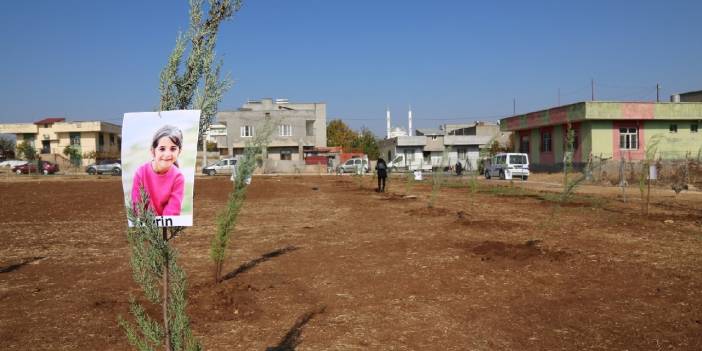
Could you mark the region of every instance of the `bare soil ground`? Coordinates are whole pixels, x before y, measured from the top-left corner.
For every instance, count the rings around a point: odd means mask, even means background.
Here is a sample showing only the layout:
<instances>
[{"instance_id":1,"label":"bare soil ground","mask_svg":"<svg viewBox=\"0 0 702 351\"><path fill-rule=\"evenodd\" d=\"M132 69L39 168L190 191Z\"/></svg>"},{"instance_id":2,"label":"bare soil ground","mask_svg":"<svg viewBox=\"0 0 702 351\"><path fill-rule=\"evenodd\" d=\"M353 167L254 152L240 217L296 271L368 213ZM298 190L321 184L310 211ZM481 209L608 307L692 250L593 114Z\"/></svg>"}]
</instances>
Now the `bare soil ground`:
<instances>
[{"instance_id":1,"label":"bare soil ground","mask_svg":"<svg viewBox=\"0 0 702 351\"><path fill-rule=\"evenodd\" d=\"M554 179L533 177L527 182L480 181L477 193L470 192L466 178L442 188L432 202L430 182L408 185L404 179L391 178L386 194L373 191L373 179L347 176L256 176L232 238L224 283L213 284L208 251L217 211L223 207L231 184L226 177L196 179L195 225L174 241L189 279L189 310L194 331L208 350L615 350L702 350L702 195L655 189L649 216L641 214L638 189L630 189L625 204L618 188L584 187L570 202L559 206L546 191L559 191ZM127 317L130 296L144 300L131 276L120 182L118 177L6 177L0 180L0 350L124 350L130 348L116 321L118 314Z\"/></svg>"}]
</instances>

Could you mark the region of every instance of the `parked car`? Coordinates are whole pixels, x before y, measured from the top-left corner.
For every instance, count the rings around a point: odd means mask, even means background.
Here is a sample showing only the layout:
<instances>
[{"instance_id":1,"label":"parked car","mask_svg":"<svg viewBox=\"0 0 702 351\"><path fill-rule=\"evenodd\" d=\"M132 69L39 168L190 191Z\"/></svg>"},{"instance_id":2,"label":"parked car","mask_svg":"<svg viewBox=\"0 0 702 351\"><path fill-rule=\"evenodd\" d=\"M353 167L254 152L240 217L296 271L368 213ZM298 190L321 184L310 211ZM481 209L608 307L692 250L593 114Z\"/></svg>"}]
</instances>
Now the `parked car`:
<instances>
[{"instance_id":1,"label":"parked car","mask_svg":"<svg viewBox=\"0 0 702 351\"><path fill-rule=\"evenodd\" d=\"M341 174L346 173L355 173L359 172L361 165L363 166L363 170L366 174L370 171L367 157L363 159L359 158L352 158L337 167L337 173Z\"/></svg>"},{"instance_id":2,"label":"parked car","mask_svg":"<svg viewBox=\"0 0 702 351\"><path fill-rule=\"evenodd\" d=\"M222 159L217 162L202 168L202 173L207 175L212 176L219 174L226 174L230 175L232 174L236 175L236 167L238 159L229 157L231 158L226 158Z\"/></svg>"},{"instance_id":3,"label":"parked car","mask_svg":"<svg viewBox=\"0 0 702 351\"><path fill-rule=\"evenodd\" d=\"M101 160L96 163L88 165L86 168L86 172L91 175L98 174L109 173L113 175L117 176L121 175L122 171L121 160Z\"/></svg>"},{"instance_id":4,"label":"parked car","mask_svg":"<svg viewBox=\"0 0 702 351\"><path fill-rule=\"evenodd\" d=\"M12 168L12 172L20 174L38 173L37 168L37 162L32 162L16 166ZM53 174L59 171L59 165L46 161L41 161L41 173L45 175Z\"/></svg>"},{"instance_id":5,"label":"parked car","mask_svg":"<svg viewBox=\"0 0 702 351\"><path fill-rule=\"evenodd\" d=\"M13 168L16 166L22 165L27 163L27 161L25 160L7 160L0 162L0 167L6 167Z\"/></svg>"},{"instance_id":6,"label":"parked car","mask_svg":"<svg viewBox=\"0 0 702 351\"><path fill-rule=\"evenodd\" d=\"M484 174L486 179L493 177L510 180L517 176L523 180L527 180L529 175L529 164L528 155L525 153L500 153L485 161L486 162Z\"/></svg>"}]
</instances>

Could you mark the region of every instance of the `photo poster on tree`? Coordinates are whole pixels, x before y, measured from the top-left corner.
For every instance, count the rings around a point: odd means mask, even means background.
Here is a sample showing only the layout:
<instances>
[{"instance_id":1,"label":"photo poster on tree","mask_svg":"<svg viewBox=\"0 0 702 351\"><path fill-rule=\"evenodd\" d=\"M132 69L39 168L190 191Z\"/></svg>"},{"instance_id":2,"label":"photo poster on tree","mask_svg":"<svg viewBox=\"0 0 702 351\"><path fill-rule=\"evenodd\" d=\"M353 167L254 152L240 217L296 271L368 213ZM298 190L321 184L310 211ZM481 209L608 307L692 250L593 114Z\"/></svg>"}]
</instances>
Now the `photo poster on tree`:
<instances>
[{"instance_id":1,"label":"photo poster on tree","mask_svg":"<svg viewBox=\"0 0 702 351\"><path fill-rule=\"evenodd\" d=\"M122 143L121 147L122 181L125 205L136 209L142 187L150 199L145 205L154 213L156 224L160 227L193 226L193 193L197 151L200 110L176 110L172 111L125 113L122 125ZM134 224L128 220L130 228Z\"/></svg>"}]
</instances>

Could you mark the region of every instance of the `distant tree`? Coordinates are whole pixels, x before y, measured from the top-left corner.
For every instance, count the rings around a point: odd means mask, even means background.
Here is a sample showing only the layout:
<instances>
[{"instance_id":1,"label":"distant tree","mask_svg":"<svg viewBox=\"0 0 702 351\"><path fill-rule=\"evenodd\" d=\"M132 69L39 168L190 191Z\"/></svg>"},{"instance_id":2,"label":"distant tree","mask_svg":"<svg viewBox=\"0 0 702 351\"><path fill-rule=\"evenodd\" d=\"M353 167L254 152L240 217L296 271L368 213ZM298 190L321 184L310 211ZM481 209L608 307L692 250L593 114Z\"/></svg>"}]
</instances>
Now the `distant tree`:
<instances>
[{"instance_id":1,"label":"distant tree","mask_svg":"<svg viewBox=\"0 0 702 351\"><path fill-rule=\"evenodd\" d=\"M498 140L492 140L492 141L489 148L489 156L493 156L500 152L504 152L507 150L503 147L502 147Z\"/></svg>"},{"instance_id":2,"label":"distant tree","mask_svg":"<svg viewBox=\"0 0 702 351\"><path fill-rule=\"evenodd\" d=\"M4 136L0 136L0 155L1 155L6 158L14 158L15 156L15 150L16 144L15 140L11 139L10 137Z\"/></svg>"},{"instance_id":3,"label":"distant tree","mask_svg":"<svg viewBox=\"0 0 702 351\"><path fill-rule=\"evenodd\" d=\"M64 155L69 158L71 165L76 168L80 166L82 162L83 155L82 155L80 150L74 146L72 145L68 145L64 148L63 153Z\"/></svg>"},{"instance_id":4,"label":"distant tree","mask_svg":"<svg viewBox=\"0 0 702 351\"><path fill-rule=\"evenodd\" d=\"M330 122L327 126L327 146L342 146L345 151L350 151L353 147L354 142L357 137L355 132L349 127L343 121L339 119L335 119Z\"/></svg>"},{"instance_id":5,"label":"distant tree","mask_svg":"<svg viewBox=\"0 0 702 351\"><path fill-rule=\"evenodd\" d=\"M379 157L379 149L376 137L370 129L363 127L360 134L356 136L352 144L353 149L367 154L369 158L374 160Z\"/></svg>"},{"instance_id":6,"label":"distant tree","mask_svg":"<svg viewBox=\"0 0 702 351\"><path fill-rule=\"evenodd\" d=\"M16 151L17 149L17 156L21 158L23 158L29 161L35 160L37 156L37 152L35 148L29 143L25 141L24 141L18 145L17 146Z\"/></svg>"}]
</instances>

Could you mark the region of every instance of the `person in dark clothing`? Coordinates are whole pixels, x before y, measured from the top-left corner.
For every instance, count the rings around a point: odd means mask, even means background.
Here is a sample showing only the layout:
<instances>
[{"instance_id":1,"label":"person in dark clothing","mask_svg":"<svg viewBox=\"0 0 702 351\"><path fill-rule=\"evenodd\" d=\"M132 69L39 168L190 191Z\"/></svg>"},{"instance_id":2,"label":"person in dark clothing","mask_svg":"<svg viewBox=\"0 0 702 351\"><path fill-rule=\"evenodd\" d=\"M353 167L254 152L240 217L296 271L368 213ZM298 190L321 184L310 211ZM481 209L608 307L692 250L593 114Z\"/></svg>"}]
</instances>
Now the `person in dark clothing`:
<instances>
[{"instance_id":1,"label":"person in dark clothing","mask_svg":"<svg viewBox=\"0 0 702 351\"><path fill-rule=\"evenodd\" d=\"M378 182L378 187L377 191L380 192L384 192L387 175L387 165L383 158L378 158L375 169L377 174Z\"/></svg>"},{"instance_id":2,"label":"person in dark clothing","mask_svg":"<svg viewBox=\"0 0 702 351\"><path fill-rule=\"evenodd\" d=\"M459 160L455 165L455 169L457 176L461 176L462 175L462 171L463 169L462 165Z\"/></svg>"}]
</instances>

